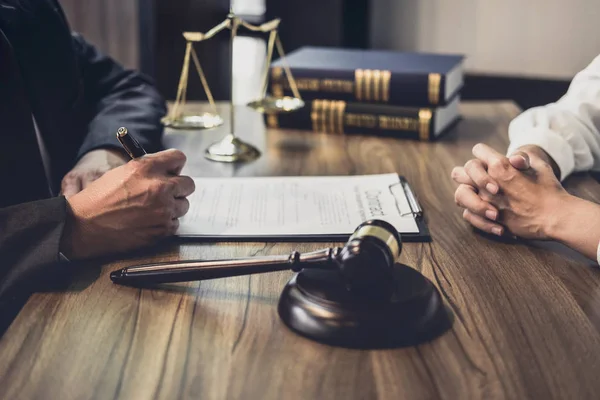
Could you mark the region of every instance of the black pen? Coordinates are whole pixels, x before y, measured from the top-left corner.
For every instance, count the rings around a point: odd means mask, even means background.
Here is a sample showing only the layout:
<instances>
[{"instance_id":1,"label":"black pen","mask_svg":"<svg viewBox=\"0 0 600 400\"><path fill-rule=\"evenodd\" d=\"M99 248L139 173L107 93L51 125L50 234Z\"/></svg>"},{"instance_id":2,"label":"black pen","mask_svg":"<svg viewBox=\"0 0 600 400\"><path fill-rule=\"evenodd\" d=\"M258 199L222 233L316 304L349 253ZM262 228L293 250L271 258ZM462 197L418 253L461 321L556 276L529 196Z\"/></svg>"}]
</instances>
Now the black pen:
<instances>
[{"instance_id":1,"label":"black pen","mask_svg":"<svg viewBox=\"0 0 600 400\"><path fill-rule=\"evenodd\" d=\"M147 154L143 147L140 144L128 131L125 127L120 127L117 132L117 138L125 150L129 155L133 159L140 157Z\"/></svg>"}]
</instances>

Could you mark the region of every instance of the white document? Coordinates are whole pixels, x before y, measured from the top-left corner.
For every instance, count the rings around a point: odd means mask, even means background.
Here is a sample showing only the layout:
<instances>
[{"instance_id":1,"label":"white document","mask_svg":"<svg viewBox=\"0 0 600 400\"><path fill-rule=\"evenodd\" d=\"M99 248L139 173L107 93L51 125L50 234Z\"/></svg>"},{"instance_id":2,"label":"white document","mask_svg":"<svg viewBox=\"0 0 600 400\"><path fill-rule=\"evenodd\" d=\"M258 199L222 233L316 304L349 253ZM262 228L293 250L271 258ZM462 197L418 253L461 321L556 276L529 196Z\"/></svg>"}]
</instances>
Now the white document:
<instances>
[{"instance_id":1,"label":"white document","mask_svg":"<svg viewBox=\"0 0 600 400\"><path fill-rule=\"evenodd\" d=\"M212 237L260 237L265 236L286 237L350 235L360 223L370 219L380 219L389 222L401 233L419 233L419 229L397 174L309 177L194 178L197 190L189 197L190 209L181 220L177 236Z\"/></svg>"}]
</instances>

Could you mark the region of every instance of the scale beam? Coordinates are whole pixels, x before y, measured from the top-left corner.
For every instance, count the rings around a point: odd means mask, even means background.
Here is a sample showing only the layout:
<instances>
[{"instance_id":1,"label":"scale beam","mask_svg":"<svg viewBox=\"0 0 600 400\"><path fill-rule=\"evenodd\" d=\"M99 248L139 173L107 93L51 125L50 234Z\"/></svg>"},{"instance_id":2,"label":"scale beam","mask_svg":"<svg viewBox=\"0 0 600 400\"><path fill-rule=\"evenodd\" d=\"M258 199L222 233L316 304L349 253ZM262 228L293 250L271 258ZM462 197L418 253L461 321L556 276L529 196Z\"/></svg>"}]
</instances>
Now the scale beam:
<instances>
[{"instance_id":1,"label":"scale beam","mask_svg":"<svg viewBox=\"0 0 600 400\"><path fill-rule=\"evenodd\" d=\"M180 79L176 101L168 117L163 120L166 126L173 128L190 129L205 129L217 127L223 124L223 119L219 115L207 81L195 50L194 45L212 38L222 31L230 29L230 76L231 80L230 113L230 132L222 140L211 145L205 150L205 157L213 161L226 162L251 161L259 157L260 153L255 147L242 141L236 134L233 80L233 43L239 28L244 28L254 32L269 33L268 48L266 60L263 72L261 98L246 105L261 113L292 112L304 106L295 81L288 67L284 63L286 75L293 93L294 97L285 96L280 98L267 95L268 77L273 53L276 48L281 58L285 60L282 43L278 35L278 30L281 20L277 18L259 25L253 25L240 18L230 11L226 19L205 33L185 31L182 34L186 41L186 51ZM213 111L212 113L192 114L186 114L181 111L185 106L187 91L189 71L189 65L193 62Z\"/></svg>"}]
</instances>

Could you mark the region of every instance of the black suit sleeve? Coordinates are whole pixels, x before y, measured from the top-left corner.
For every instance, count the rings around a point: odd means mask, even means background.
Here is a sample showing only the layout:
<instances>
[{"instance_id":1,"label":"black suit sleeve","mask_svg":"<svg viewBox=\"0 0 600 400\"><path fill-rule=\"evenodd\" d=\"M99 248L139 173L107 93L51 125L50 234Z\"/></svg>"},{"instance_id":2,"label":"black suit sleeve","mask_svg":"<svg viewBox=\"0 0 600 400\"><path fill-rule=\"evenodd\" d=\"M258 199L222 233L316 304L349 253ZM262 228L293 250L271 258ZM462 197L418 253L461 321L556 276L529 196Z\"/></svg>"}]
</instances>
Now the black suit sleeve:
<instances>
[{"instance_id":1,"label":"black suit sleeve","mask_svg":"<svg viewBox=\"0 0 600 400\"><path fill-rule=\"evenodd\" d=\"M122 149L115 135L118 128L122 126L127 128L149 152L159 151L161 147L161 140L163 129L161 119L167 112L165 102L150 79L141 73L125 69L109 57L101 53L93 46L85 41L83 37L78 34L74 33L73 38L75 49L82 74L85 101L91 109L92 115L88 127L87 133L80 148L77 159L89 151L99 148L115 148Z\"/></svg>"},{"instance_id":2,"label":"black suit sleeve","mask_svg":"<svg viewBox=\"0 0 600 400\"><path fill-rule=\"evenodd\" d=\"M59 250L60 242L67 214L67 203L65 198L62 196L54 198L25 203L0 209L0 302L8 295L24 289L29 289L38 285L44 276L49 277L48 273L53 273L48 268L60 268Z\"/></svg>"}]
</instances>

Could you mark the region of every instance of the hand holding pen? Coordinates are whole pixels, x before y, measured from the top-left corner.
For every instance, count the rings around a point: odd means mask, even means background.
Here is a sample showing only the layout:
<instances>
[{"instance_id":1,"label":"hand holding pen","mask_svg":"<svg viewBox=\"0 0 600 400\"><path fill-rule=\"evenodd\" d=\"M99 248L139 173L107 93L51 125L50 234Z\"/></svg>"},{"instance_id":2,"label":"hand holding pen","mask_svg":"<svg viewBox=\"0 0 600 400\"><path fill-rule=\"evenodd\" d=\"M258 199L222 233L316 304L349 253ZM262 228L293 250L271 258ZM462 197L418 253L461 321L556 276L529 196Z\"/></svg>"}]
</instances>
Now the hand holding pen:
<instances>
[{"instance_id":1,"label":"hand holding pen","mask_svg":"<svg viewBox=\"0 0 600 400\"><path fill-rule=\"evenodd\" d=\"M123 154L122 150L111 148L105 148L93 149L82 156L77 163L62 179L60 194L69 198L84 189L107 172L128 162L130 158L135 158L140 157L146 153L143 148L132 135L129 135L126 128L122 127L117 131L117 137L128 154Z\"/></svg>"},{"instance_id":2,"label":"hand holding pen","mask_svg":"<svg viewBox=\"0 0 600 400\"><path fill-rule=\"evenodd\" d=\"M152 244L165 237L173 235L179 227L179 218L186 214L189 208L187 197L195 190L194 182L190 177L178 175L186 162L186 156L180 151L172 149L150 154L146 153L143 148L124 127L117 132L117 137L129 155L136 160L109 171L81 192L68 199L70 214L65 229L61 250L71 260L114 254L132 250Z\"/></svg>"}]
</instances>

